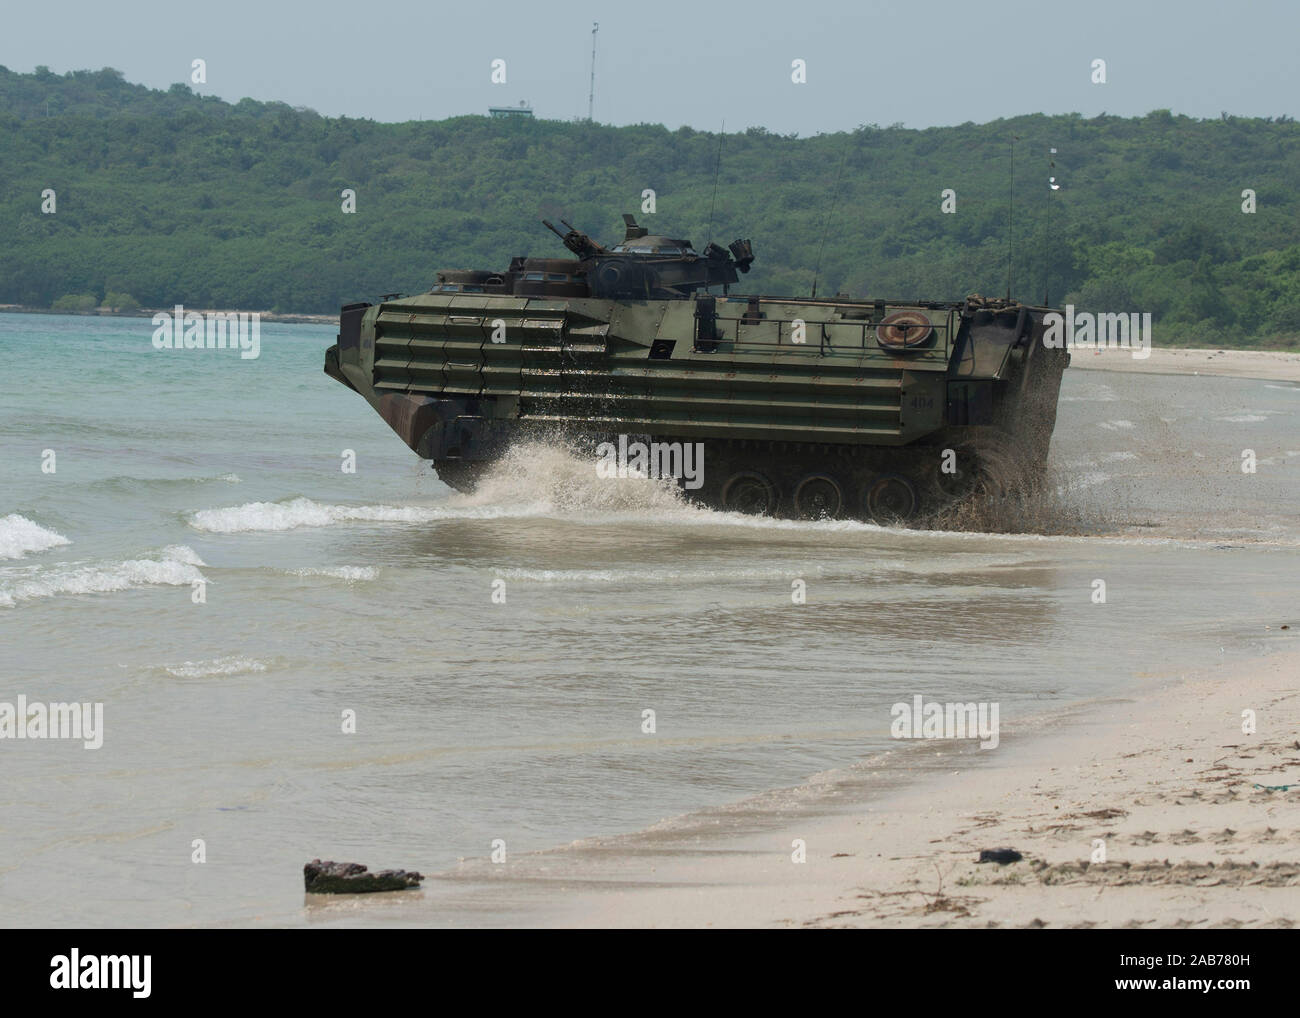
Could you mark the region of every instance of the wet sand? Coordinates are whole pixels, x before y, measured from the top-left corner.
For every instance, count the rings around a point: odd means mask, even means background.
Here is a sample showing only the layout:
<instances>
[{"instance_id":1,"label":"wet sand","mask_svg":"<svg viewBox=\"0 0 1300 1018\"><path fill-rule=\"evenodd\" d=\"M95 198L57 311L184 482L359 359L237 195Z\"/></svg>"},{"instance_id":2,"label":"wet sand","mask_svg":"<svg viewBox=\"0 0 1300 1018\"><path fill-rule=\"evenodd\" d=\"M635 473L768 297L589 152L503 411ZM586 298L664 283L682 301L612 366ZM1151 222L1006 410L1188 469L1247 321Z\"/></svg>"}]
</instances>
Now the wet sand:
<instances>
[{"instance_id":1,"label":"wet sand","mask_svg":"<svg viewBox=\"0 0 1300 1018\"><path fill-rule=\"evenodd\" d=\"M1289 927L1300 922L1300 734L1297 730L1299 651L1249 663L1235 672L1176 682L1132 700L1094 704L1029 734L1011 735L999 751L948 757L952 770L939 771L842 815L793 823L747 836L703 841L694 852L685 844L655 860L654 876L638 885L618 879L616 867L595 857L588 876L609 881L606 888L573 888L578 873L563 865L571 906L542 922L561 926L996 927ZM976 862L982 850L1003 848L1021 852L1023 860L1005 865ZM547 865L540 856L521 865L536 871L514 877L546 882ZM1256 711L1256 735L1242 734L1242 710ZM794 839L806 844L806 863L791 861ZM1103 842L1106 862L1091 861Z\"/></svg>"},{"instance_id":2,"label":"wet sand","mask_svg":"<svg viewBox=\"0 0 1300 1018\"><path fill-rule=\"evenodd\" d=\"M1138 373L1206 375L1300 382L1300 352L1153 348L1147 358L1136 360L1128 350L1109 350L1099 351L1077 350L1072 353L1071 369L1133 372Z\"/></svg>"}]
</instances>

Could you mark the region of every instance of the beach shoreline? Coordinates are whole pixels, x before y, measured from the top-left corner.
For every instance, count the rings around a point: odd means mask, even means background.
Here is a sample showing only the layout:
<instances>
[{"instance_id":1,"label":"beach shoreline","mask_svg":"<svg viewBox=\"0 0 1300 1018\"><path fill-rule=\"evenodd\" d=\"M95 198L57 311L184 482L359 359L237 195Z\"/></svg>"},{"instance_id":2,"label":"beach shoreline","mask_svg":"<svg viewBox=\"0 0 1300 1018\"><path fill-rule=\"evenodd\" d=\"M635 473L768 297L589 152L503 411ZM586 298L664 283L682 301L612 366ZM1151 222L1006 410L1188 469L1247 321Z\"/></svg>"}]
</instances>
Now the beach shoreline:
<instances>
[{"instance_id":1,"label":"beach shoreline","mask_svg":"<svg viewBox=\"0 0 1300 1018\"><path fill-rule=\"evenodd\" d=\"M1117 371L1144 374L1204 375L1300 383L1300 353L1267 350L1152 348L1146 358L1134 358L1132 351L1123 349L1073 350L1069 370Z\"/></svg>"},{"instance_id":2,"label":"beach shoreline","mask_svg":"<svg viewBox=\"0 0 1300 1018\"><path fill-rule=\"evenodd\" d=\"M1198 928L1289 927L1300 923L1300 689L1300 653L1287 638L1277 653L1162 681L1128 697L1081 703L1005 737L1001 749L983 751L938 740L923 747L931 763L871 774L869 761L840 801L824 795L820 808L747 818L744 802L713 811L713 832L703 814L627 836L583 840L564 847L514 857L504 867L476 858L431 878L429 901L411 901L387 918L492 925L493 913L524 925L545 927ZM1012 848L1023 859L1006 865L976 862L982 851ZM1243 733L1243 711L1254 711L1255 734Z\"/></svg>"}]
</instances>

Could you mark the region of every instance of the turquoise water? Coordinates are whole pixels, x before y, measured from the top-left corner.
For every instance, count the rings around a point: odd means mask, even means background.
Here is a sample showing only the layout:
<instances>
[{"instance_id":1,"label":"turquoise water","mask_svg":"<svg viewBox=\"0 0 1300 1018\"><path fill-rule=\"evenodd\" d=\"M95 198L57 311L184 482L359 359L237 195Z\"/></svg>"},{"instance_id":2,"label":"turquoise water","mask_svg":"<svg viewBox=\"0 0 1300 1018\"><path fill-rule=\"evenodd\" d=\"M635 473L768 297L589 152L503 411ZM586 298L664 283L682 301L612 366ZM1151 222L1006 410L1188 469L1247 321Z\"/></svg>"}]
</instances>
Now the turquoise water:
<instances>
[{"instance_id":1,"label":"turquoise water","mask_svg":"<svg viewBox=\"0 0 1300 1018\"><path fill-rule=\"evenodd\" d=\"M642 481L598 482L592 464L542 445L521 449L474 497L451 493L359 398L321 373L331 326L264 325L258 360L223 351L155 351L149 320L0 314L0 446L0 700L103 702L104 746L0 739L0 924L81 925L306 922L300 866L315 856L436 872L505 840L513 853L622 830L791 784L889 748L890 704L910 698L999 701L1004 725L1077 698L1117 694L1182 669L1267 651L1296 613L1300 386L1259 381L1067 372L1052 460L1075 508L1104 522L1105 536L926 534L856 524L762 521L694 509ZM1237 466L1248 446L1261 464L1253 476ZM807 604L792 604L793 580L806 582ZM1096 578L1107 582L1107 604L1091 600ZM656 711L656 733L642 733L645 709ZM355 452L356 473L342 471L344 450ZM191 861L201 838L207 862Z\"/></svg>"}]
</instances>

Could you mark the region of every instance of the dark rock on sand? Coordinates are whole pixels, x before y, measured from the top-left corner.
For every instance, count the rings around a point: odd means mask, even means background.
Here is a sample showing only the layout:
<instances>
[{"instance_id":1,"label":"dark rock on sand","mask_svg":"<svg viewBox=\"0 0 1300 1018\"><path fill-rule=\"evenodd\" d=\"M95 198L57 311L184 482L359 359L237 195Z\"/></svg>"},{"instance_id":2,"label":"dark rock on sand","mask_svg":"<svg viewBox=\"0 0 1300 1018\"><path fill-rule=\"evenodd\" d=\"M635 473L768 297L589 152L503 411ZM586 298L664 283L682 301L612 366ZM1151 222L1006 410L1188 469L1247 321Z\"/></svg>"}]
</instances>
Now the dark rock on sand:
<instances>
[{"instance_id":1,"label":"dark rock on sand","mask_svg":"<svg viewBox=\"0 0 1300 1018\"><path fill-rule=\"evenodd\" d=\"M401 870L386 870L371 874L366 866L355 863L341 863L316 859L304 866L305 890L310 893L333 893L338 894L378 892L400 890L417 887L423 878L418 872Z\"/></svg>"},{"instance_id":2,"label":"dark rock on sand","mask_svg":"<svg viewBox=\"0 0 1300 1018\"><path fill-rule=\"evenodd\" d=\"M1001 865L1005 865L1022 860L1023 856L1018 852L1011 849L997 849L993 850L982 850L977 863L993 862Z\"/></svg>"}]
</instances>

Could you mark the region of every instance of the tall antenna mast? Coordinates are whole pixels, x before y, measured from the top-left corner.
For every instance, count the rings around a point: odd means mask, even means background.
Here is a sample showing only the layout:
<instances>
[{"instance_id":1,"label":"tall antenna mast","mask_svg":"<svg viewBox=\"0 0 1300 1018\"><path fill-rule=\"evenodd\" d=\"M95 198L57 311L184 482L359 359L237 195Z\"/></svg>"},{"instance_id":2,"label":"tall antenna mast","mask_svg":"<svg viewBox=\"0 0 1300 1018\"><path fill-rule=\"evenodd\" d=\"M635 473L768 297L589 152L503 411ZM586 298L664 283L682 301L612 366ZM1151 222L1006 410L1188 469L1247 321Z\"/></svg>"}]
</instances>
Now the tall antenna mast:
<instances>
[{"instance_id":1,"label":"tall antenna mast","mask_svg":"<svg viewBox=\"0 0 1300 1018\"><path fill-rule=\"evenodd\" d=\"M598 22L593 22L592 37L592 47L591 68L589 101L588 122L593 121L594 99L595 64L596 60L596 37L599 27Z\"/></svg>"},{"instance_id":2,"label":"tall antenna mast","mask_svg":"<svg viewBox=\"0 0 1300 1018\"><path fill-rule=\"evenodd\" d=\"M720 166L723 144L723 140L725 137L725 120L724 118L719 136L718 152L715 167L715 179L714 179L707 236L709 242L713 241L711 232L716 200L716 192L720 170Z\"/></svg>"},{"instance_id":3,"label":"tall antenna mast","mask_svg":"<svg viewBox=\"0 0 1300 1018\"><path fill-rule=\"evenodd\" d=\"M811 298L816 299L817 286L823 252L832 217L834 212L839 183L849 151L848 145L846 144L829 198L827 215L823 230L816 263L811 293Z\"/></svg>"}]
</instances>

